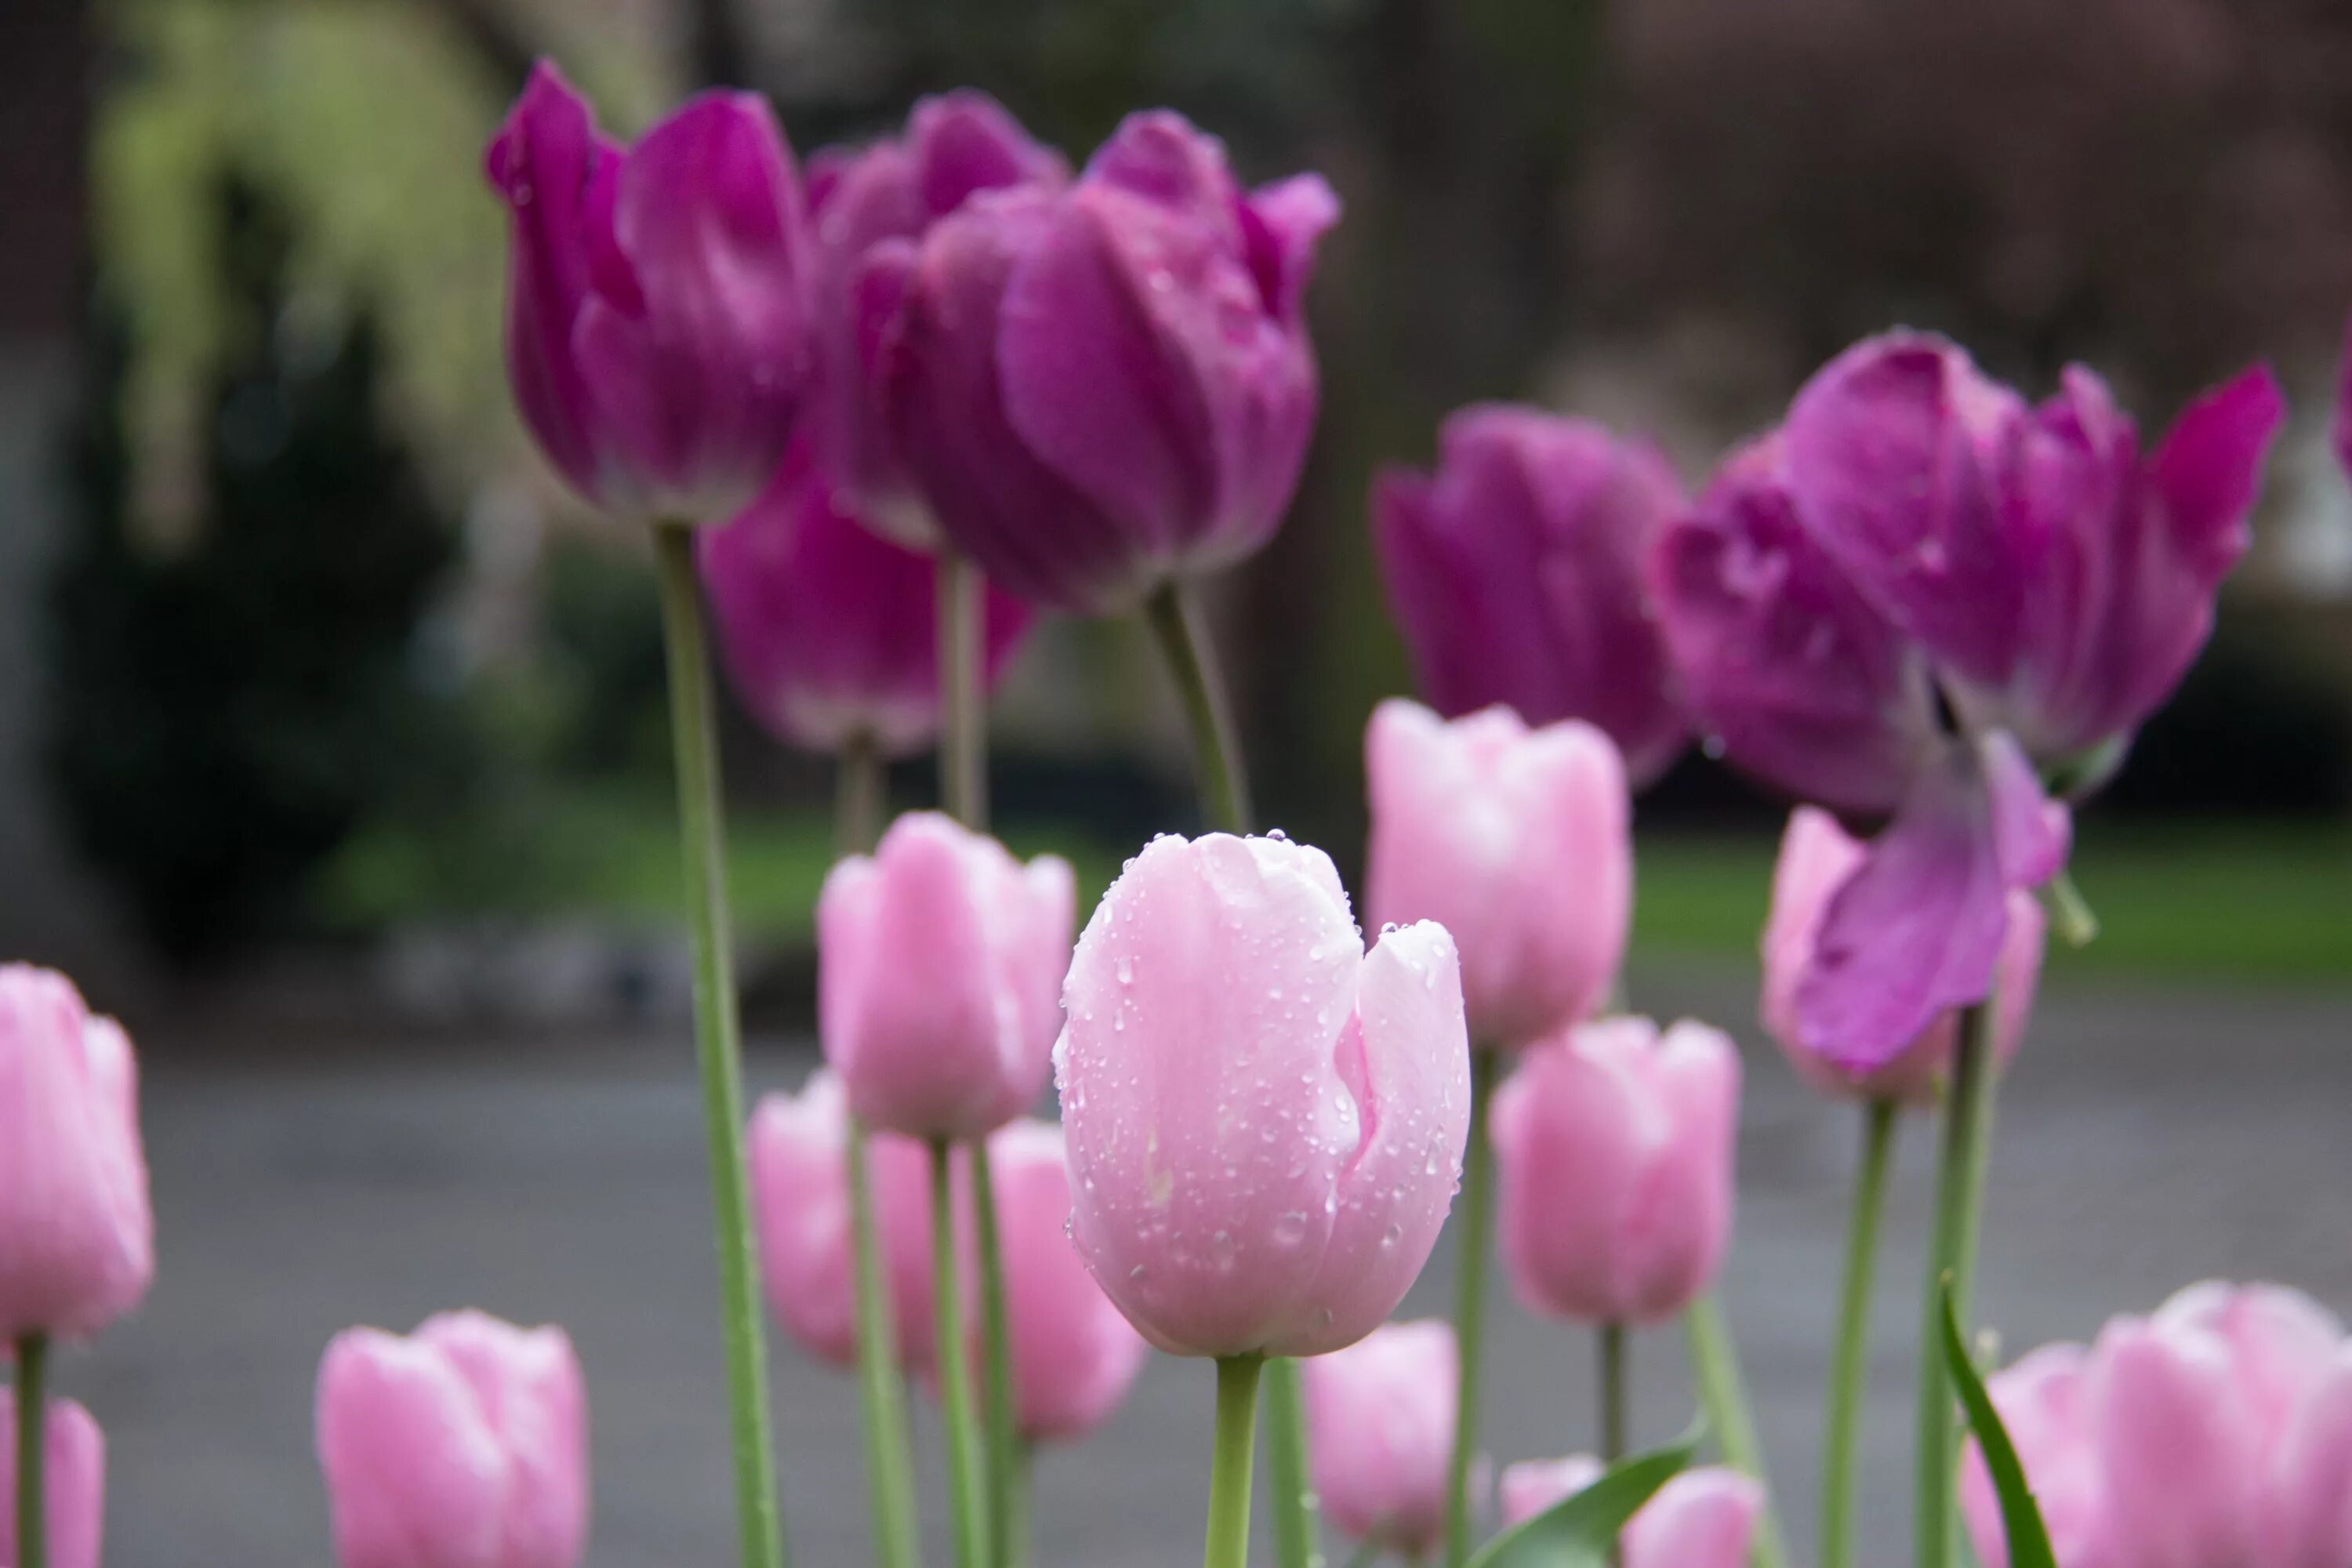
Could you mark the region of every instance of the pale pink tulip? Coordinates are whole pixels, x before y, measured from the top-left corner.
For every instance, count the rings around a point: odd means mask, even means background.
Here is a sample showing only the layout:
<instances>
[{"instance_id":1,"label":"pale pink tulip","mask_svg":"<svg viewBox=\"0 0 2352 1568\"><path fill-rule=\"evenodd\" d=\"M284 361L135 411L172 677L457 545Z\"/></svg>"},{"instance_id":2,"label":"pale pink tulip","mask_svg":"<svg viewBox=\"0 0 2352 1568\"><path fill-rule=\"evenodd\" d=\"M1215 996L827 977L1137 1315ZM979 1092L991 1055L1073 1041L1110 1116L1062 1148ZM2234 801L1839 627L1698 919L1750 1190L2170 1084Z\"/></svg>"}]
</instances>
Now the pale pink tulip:
<instances>
[{"instance_id":1,"label":"pale pink tulip","mask_svg":"<svg viewBox=\"0 0 2352 1568\"><path fill-rule=\"evenodd\" d=\"M1326 1511L1340 1531L1359 1541L1376 1542L1409 1558L1419 1559L1443 1540L1460 1373L1453 1326L1442 1319L1384 1324L1353 1346L1301 1363L1315 1489Z\"/></svg>"},{"instance_id":2,"label":"pale pink tulip","mask_svg":"<svg viewBox=\"0 0 2352 1568\"><path fill-rule=\"evenodd\" d=\"M99 1568L102 1536L106 1450L104 1436L89 1412L73 1401L51 1399L45 1414L44 1493L48 1568ZM0 1385L0 1568L14 1561L16 1522L16 1408L14 1389Z\"/></svg>"},{"instance_id":3,"label":"pale pink tulip","mask_svg":"<svg viewBox=\"0 0 2352 1568\"><path fill-rule=\"evenodd\" d=\"M1622 1533L1624 1568L1742 1568L1765 1501L1762 1487L1751 1478L1722 1466L1684 1471L1669 1479L1627 1524ZM1603 1473L1599 1461L1586 1455L1559 1459L1526 1462L1507 1467L1500 1480L1505 1524L1517 1524L1592 1484Z\"/></svg>"}]
</instances>

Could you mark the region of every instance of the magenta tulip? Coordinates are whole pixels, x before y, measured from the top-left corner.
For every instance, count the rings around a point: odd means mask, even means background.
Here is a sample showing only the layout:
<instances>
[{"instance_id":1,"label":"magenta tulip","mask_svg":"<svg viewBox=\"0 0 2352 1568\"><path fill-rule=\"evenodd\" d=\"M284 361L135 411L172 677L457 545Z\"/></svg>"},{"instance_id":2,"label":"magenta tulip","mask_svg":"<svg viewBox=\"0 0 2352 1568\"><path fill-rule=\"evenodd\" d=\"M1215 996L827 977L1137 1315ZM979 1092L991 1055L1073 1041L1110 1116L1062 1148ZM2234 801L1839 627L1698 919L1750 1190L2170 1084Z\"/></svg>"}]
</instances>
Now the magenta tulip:
<instances>
[{"instance_id":1,"label":"magenta tulip","mask_svg":"<svg viewBox=\"0 0 2352 1568\"><path fill-rule=\"evenodd\" d=\"M525 1330L473 1310L434 1316L407 1338L364 1327L337 1334L322 1359L317 1390L317 1444L328 1490L338 1563L343 1568L571 1568L583 1555L589 1510L585 1399L580 1369L568 1337L555 1327Z\"/></svg>"},{"instance_id":2,"label":"magenta tulip","mask_svg":"<svg viewBox=\"0 0 2352 1568\"><path fill-rule=\"evenodd\" d=\"M1450 718L1500 702L1534 725L1577 718L1596 724L1617 742L1636 788L1665 771L1689 738L1658 626L1647 601L1646 564L1659 531L1683 507L1680 487L1664 459L1646 443L1619 440L1597 424L1514 405L1484 404L1459 410L1444 423L1435 472L1387 468L1376 479L1371 502L1383 575L1423 694Z\"/></svg>"},{"instance_id":3,"label":"magenta tulip","mask_svg":"<svg viewBox=\"0 0 2352 1568\"><path fill-rule=\"evenodd\" d=\"M658 521L699 523L723 518L747 503L776 470L815 363L807 278L811 264L798 180L788 147L764 99L748 92L708 92L690 100L625 150L601 134L589 107L551 64L541 61L488 151L487 174L512 215L506 348L517 405L547 457L583 495L605 508Z\"/></svg>"},{"instance_id":4,"label":"magenta tulip","mask_svg":"<svg viewBox=\"0 0 2352 1568\"><path fill-rule=\"evenodd\" d=\"M1863 1100L1894 1100L1915 1105L1932 1102L1954 1054L1959 1021L1950 1011L1937 1017L1898 1054L1877 1068L1859 1071L1844 1068L1806 1047L1798 1011L1798 994L1813 964L1822 919L1835 892L1862 865L1867 850L1824 811L1806 805L1790 814L1773 879L1770 908L1761 943L1763 983L1760 1013L1764 1026L1802 1079L1822 1093ZM1996 972L1996 1061L2005 1065L2020 1048L2036 992L2044 947L2045 917L2038 899L2014 889L2008 894L2008 923Z\"/></svg>"},{"instance_id":5,"label":"magenta tulip","mask_svg":"<svg viewBox=\"0 0 2352 1568\"><path fill-rule=\"evenodd\" d=\"M919 250L866 268L862 292L873 307L872 355L889 434L948 539L1006 588L1038 604L1094 615L1128 610L1173 578L1210 572L1248 556L1270 538L1294 494L1316 416L1318 385L1301 302L1318 237L1337 218L1337 201L1320 177L1307 174L1246 194L1232 179L1222 145L1171 112L1131 115L1074 184L1055 193L1033 184L976 195L928 230Z\"/></svg>"},{"instance_id":6,"label":"magenta tulip","mask_svg":"<svg viewBox=\"0 0 2352 1568\"><path fill-rule=\"evenodd\" d=\"M1443 1540L1460 1371L1453 1327L1442 1319L1384 1324L1353 1346L1301 1363L1315 1489L1331 1521L1347 1535L1419 1561Z\"/></svg>"},{"instance_id":7,"label":"magenta tulip","mask_svg":"<svg viewBox=\"0 0 2352 1568\"><path fill-rule=\"evenodd\" d=\"M139 1124L136 1063L129 1039L113 1019L90 1015L72 983L55 971L0 964L0 1342L32 1333L91 1336L138 1304L153 1274L152 1217Z\"/></svg>"},{"instance_id":8,"label":"magenta tulip","mask_svg":"<svg viewBox=\"0 0 2352 1568\"><path fill-rule=\"evenodd\" d=\"M1623 1532L1623 1568L1742 1568L1764 1506L1763 1489L1751 1478L1725 1467L1706 1467L1671 1478L1629 1522ZM1591 1485L1603 1473L1600 1462L1587 1455L1508 1466L1502 1474L1501 1495L1506 1524L1517 1524Z\"/></svg>"},{"instance_id":9,"label":"magenta tulip","mask_svg":"<svg viewBox=\"0 0 2352 1568\"><path fill-rule=\"evenodd\" d=\"M48 1568L100 1568L104 1505L106 1444L98 1424L85 1408L73 1401L51 1399L44 1415L45 1442L43 1491ZM0 1568L14 1561L16 1526L16 1410L15 1390L0 1384Z\"/></svg>"},{"instance_id":10,"label":"magenta tulip","mask_svg":"<svg viewBox=\"0 0 2352 1568\"><path fill-rule=\"evenodd\" d=\"M1081 935L1066 989L1067 1021L1055 1056L1074 1187L1073 1238L1097 1281L1151 1343L1172 1353L1210 1356L1320 1354L1355 1343L1386 1318L1429 1257L1460 1174L1468 1119L1469 1056L1455 952L1444 930L1428 922L1386 932L1367 954L1333 865L1321 851L1282 839L1212 835L1192 842L1163 835L1127 864Z\"/></svg>"},{"instance_id":11,"label":"magenta tulip","mask_svg":"<svg viewBox=\"0 0 2352 1568\"><path fill-rule=\"evenodd\" d=\"M1620 1016L1578 1026L1528 1049L1496 1097L1492 1128L1501 1176L1499 1216L1504 1258L1521 1300L1533 1311L1599 1324L1657 1322L1681 1310L1709 1286L1720 1265L1729 1235L1740 1068L1737 1049L1722 1032L1686 1020L1663 1033L1647 1018Z\"/></svg>"},{"instance_id":12,"label":"magenta tulip","mask_svg":"<svg viewBox=\"0 0 2352 1568\"><path fill-rule=\"evenodd\" d=\"M1464 991L1472 1036L1482 1047L1514 1048L1587 1016L1605 999L1622 957L1631 917L1633 875L1630 797L1616 746L1592 725L1570 721L1530 731L1508 708L1491 708L1448 723L1415 703L1391 700L1376 709L1365 737L1371 826L1366 868L1370 920L1383 926L1432 919L1444 926L1460 947Z\"/></svg>"},{"instance_id":13,"label":"magenta tulip","mask_svg":"<svg viewBox=\"0 0 2352 1568\"><path fill-rule=\"evenodd\" d=\"M940 722L935 571L931 560L872 533L813 464L804 443L796 442L767 490L724 527L703 530L697 541L698 570L714 616L720 654L745 709L781 741L813 751L836 752L859 741L887 755L904 755L930 746ZM1006 594L991 591L984 610L983 681L992 688L1033 618L1027 607Z\"/></svg>"},{"instance_id":14,"label":"magenta tulip","mask_svg":"<svg viewBox=\"0 0 2352 1568\"><path fill-rule=\"evenodd\" d=\"M961 90L917 101L901 137L881 139L859 148L824 148L808 160L808 201L820 264L816 282L824 353L823 384L809 414L823 465L861 521L908 548L929 552L939 544L938 529L884 426L873 358L916 248L929 226L982 191L1025 185L1055 190L1068 179L1061 155L1034 142L1010 114L983 93Z\"/></svg>"},{"instance_id":15,"label":"magenta tulip","mask_svg":"<svg viewBox=\"0 0 2352 1568\"><path fill-rule=\"evenodd\" d=\"M815 1358L845 1369L856 1363L856 1331L853 1239L846 1161L849 1125L845 1096L837 1074L820 1068L795 1097L774 1092L762 1097L751 1120L747 1151L764 1286L771 1310L793 1339ZM877 1241L891 1299L898 1359L910 1371L927 1371L934 1356L928 1151L916 1140L882 1132L869 1137L867 1157Z\"/></svg>"},{"instance_id":16,"label":"magenta tulip","mask_svg":"<svg viewBox=\"0 0 2352 1568\"><path fill-rule=\"evenodd\" d=\"M872 856L841 860L826 878L817 909L821 1041L827 1060L841 1076L851 1110L869 1126L926 1140L980 1137L1032 1105L1045 1087L1060 1018L1057 996L1069 963L1076 889L1068 863L1049 854L1023 865L994 840L928 811L899 817Z\"/></svg>"}]
</instances>

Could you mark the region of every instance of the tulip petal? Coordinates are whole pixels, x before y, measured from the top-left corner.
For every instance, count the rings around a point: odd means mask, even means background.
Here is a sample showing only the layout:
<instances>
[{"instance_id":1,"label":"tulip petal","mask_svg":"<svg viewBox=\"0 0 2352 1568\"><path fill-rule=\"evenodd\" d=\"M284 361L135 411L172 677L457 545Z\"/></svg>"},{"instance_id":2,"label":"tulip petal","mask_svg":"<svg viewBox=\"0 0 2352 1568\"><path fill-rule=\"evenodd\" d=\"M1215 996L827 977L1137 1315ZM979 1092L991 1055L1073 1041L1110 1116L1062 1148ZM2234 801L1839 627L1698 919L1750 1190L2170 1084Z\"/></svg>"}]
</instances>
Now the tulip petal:
<instances>
[{"instance_id":1,"label":"tulip petal","mask_svg":"<svg viewBox=\"0 0 2352 1568\"><path fill-rule=\"evenodd\" d=\"M320 1365L316 1439L330 1496L337 1559L342 1568L497 1568L511 1478L509 1457L491 1430L470 1386L449 1358L429 1344L361 1328L336 1336Z\"/></svg>"},{"instance_id":2,"label":"tulip petal","mask_svg":"<svg viewBox=\"0 0 2352 1568\"><path fill-rule=\"evenodd\" d=\"M2101 1458L2106 1513L2118 1559L2135 1568L2209 1568L2214 1563L2254 1562L2258 1501L2252 1481L2259 1436L2238 1396L2226 1343L2211 1334L2168 1331L2150 1324L2118 1319L2099 1337L2097 1364L2089 1395L2093 1437Z\"/></svg>"},{"instance_id":3,"label":"tulip petal","mask_svg":"<svg viewBox=\"0 0 2352 1568\"><path fill-rule=\"evenodd\" d=\"M1765 1504L1761 1486L1753 1479L1719 1465L1686 1471L1668 1480L1629 1524L1624 1533L1625 1568L1738 1568L1747 1561L1749 1544Z\"/></svg>"}]
</instances>

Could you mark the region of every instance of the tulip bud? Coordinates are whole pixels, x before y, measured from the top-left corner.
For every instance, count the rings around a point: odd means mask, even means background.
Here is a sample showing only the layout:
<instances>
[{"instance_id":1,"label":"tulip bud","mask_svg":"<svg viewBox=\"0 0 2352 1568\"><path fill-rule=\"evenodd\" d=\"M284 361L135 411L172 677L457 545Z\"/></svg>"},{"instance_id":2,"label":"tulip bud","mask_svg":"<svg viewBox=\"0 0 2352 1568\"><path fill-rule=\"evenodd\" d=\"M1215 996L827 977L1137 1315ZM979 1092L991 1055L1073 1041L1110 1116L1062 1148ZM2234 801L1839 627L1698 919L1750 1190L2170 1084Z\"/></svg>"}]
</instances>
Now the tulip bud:
<instances>
[{"instance_id":1,"label":"tulip bud","mask_svg":"<svg viewBox=\"0 0 2352 1568\"><path fill-rule=\"evenodd\" d=\"M1506 703L1533 725L1580 718L1598 726L1617 743L1636 788L1663 773L1688 740L1659 628L1647 601L1646 565L1659 531L1683 507L1680 488L1663 458L1645 443L1617 440L1599 425L1513 405L1485 404L1460 410L1444 421L1434 474L1391 468L1376 479L1371 500L1383 576L1423 694L1448 718Z\"/></svg>"},{"instance_id":2,"label":"tulip bud","mask_svg":"<svg viewBox=\"0 0 2352 1568\"><path fill-rule=\"evenodd\" d=\"M1742 1568L1765 1503L1762 1487L1751 1478L1725 1467L1706 1467L1684 1472L1669 1479L1627 1524L1623 1532L1623 1568ZM1560 1459L1517 1464L1503 1470L1501 1489L1505 1523L1517 1524L1592 1484L1603 1473L1599 1461L1585 1455Z\"/></svg>"},{"instance_id":3,"label":"tulip bud","mask_svg":"<svg viewBox=\"0 0 2352 1568\"><path fill-rule=\"evenodd\" d=\"M745 709L781 741L813 751L836 752L856 739L870 742L886 755L903 755L931 744L940 719L935 567L931 560L870 532L810 460L805 443L795 443L768 489L727 525L703 531L697 541L698 568L715 620L720 654ZM992 688L1033 617L1025 605L992 589L985 605L983 679Z\"/></svg>"},{"instance_id":4,"label":"tulip bud","mask_svg":"<svg viewBox=\"0 0 2352 1568\"><path fill-rule=\"evenodd\" d=\"M924 1139L976 1137L999 1127L1034 1102L1045 1085L1059 1017L1057 995L1069 962L1076 889L1068 863L1049 854L1022 865L996 841L928 811L899 817L871 857L848 857L829 873L818 901L819 1011L824 1055L845 1085L850 1108L866 1125Z\"/></svg>"},{"instance_id":5,"label":"tulip bud","mask_svg":"<svg viewBox=\"0 0 2352 1568\"><path fill-rule=\"evenodd\" d=\"M1826 811L1800 806L1790 817L1775 869L1770 908L1762 939L1763 985L1760 1013L1764 1026L1802 1079L1822 1093L1848 1098L1928 1104L1946 1074L1958 1040L1958 1015L1944 1012L1896 1055L1878 1068L1857 1070L1845 1067L1805 1047L1797 998L1814 961L1821 928L1833 894L1864 862L1865 851ZM2038 899L2014 889L2007 896L2008 925L1996 968L1994 998L2000 1016L1995 1039L1996 1061L2005 1066L2021 1046L2035 996L2044 946L2045 917Z\"/></svg>"},{"instance_id":6,"label":"tulip bud","mask_svg":"<svg viewBox=\"0 0 2352 1568\"><path fill-rule=\"evenodd\" d=\"M1231 177L1222 144L1169 111L1131 115L1068 188L984 192L929 229L919 246L865 272L865 299L877 321L874 364L889 432L949 540L1010 591L1036 603L1090 615L1124 612L1173 578L1213 571L1254 553L1273 533L1295 492L1315 418L1318 387L1301 301L1317 237L1337 218L1337 201L1318 176L1305 175L1244 195Z\"/></svg>"},{"instance_id":7,"label":"tulip bud","mask_svg":"<svg viewBox=\"0 0 2352 1568\"><path fill-rule=\"evenodd\" d=\"M1366 869L1370 917L1384 926L1430 919L1443 924L1460 947L1464 992L1472 1037L1482 1047L1514 1048L1586 1017L1605 999L1622 957L1631 917L1633 878L1630 799L1616 748L1601 730L1570 721L1530 731L1509 709L1493 708L1448 723L1414 703L1391 700L1376 710L1365 736L1371 824Z\"/></svg>"},{"instance_id":8,"label":"tulip bud","mask_svg":"<svg viewBox=\"0 0 2352 1568\"><path fill-rule=\"evenodd\" d=\"M1212 835L1192 842L1166 835L1147 845L1108 891L1080 939L1065 993L1067 1019L1055 1057L1074 1184L1073 1237L1095 1279L1149 1342L1174 1354L1318 1355L1357 1342L1386 1318L1427 1259L1457 1184L1468 1120L1468 1056L1456 955L1444 930L1429 922L1386 932L1368 954L1332 864L1321 851L1279 839Z\"/></svg>"},{"instance_id":9,"label":"tulip bud","mask_svg":"<svg viewBox=\"0 0 2352 1568\"><path fill-rule=\"evenodd\" d=\"M2103 1498L2095 1452L2088 1439L2084 1393L2086 1352L2081 1344L2044 1346L1986 1380L1987 1388L2028 1477L2058 1563L2064 1568L2097 1568L2111 1562L2104 1532ZM1970 1440L1963 1457L1959 1500L1970 1538L1983 1568L2009 1568L2006 1537L1998 1500L1979 1447Z\"/></svg>"},{"instance_id":10,"label":"tulip bud","mask_svg":"<svg viewBox=\"0 0 2352 1568\"><path fill-rule=\"evenodd\" d=\"M769 1093L756 1106L748 1134L748 1161L766 1295L774 1317L810 1354L845 1369L856 1363L857 1331L852 1221L846 1167L848 1124L845 1094L837 1074L820 1068L797 1096ZM867 1139L867 1169L878 1247L893 1308L898 1353L902 1364L919 1373L931 1365L934 1355L928 1150L912 1139L879 1132Z\"/></svg>"},{"instance_id":11,"label":"tulip bud","mask_svg":"<svg viewBox=\"0 0 2352 1568\"><path fill-rule=\"evenodd\" d=\"M80 1338L94 1334L139 1303L153 1276L152 1218L138 1119L136 1064L129 1039L113 1019L90 1016L74 984L55 971L0 964L0 1342L34 1332Z\"/></svg>"},{"instance_id":12,"label":"tulip bud","mask_svg":"<svg viewBox=\"0 0 2352 1568\"><path fill-rule=\"evenodd\" d=\"M1442 1319L1383 1324L1353 1346L1302 1363L1302 1380L1315 1489L1325 1510L1340 1531L1359 1541L1377 1543L1417 1562L1441 1542L1445 1526L1459 1377L1458 1357L1452 1326Z\"/></svg>"},{"instance_id":13,"label":"tulip bud","mask_svg":"<svg viewBox=\"0 0 2352 1568\"><path fill-rule=\"evenodd\" d=\"M1580 1026L1530 1048L1496 1096L1492 1125L1500 1176L1499 1222L1503 1256L1522 1301L1538 1312L1595 1323L1655 1323L1683 1310L1712 1283L1727 1242L1733 1201L1733 1162L1740 1071L1738 1051L1722 1032L1691 1021L1679 1022L1664 1034L1647 1018L1624 1016Z\"/></svg>"},{"instance_id":14,"label":"tulip bud","mask_svg":"<svg viewBox=\"0 0 2352 1568\"><path fill-rule=\"evenodd\" d=\"M814 362L805 276L810 265L797 173L772 111L758 94L712 91L691 99L625 150L599 133L589 107L551 64L541 62L488 151L487 174L512 214L506 352L518 405L547 457L583 496L609 509L665 521L703 523L744 506L777 468Z\"/></svg>"},{"instance_id":15,"label":"tulip bud","mask_svg":"<svg viewBox=\"0 0 2352 1568\"><path fill-rule=\"evenodd\" d=\"M317 1440L341 1568L573 1568L583 1555L589 1510L585 1401L581 1372L568 1337L557 1327L524 1330L478 1312L462 1311L430 1318L410 1337L359 1327L336 1335L321 1362L317 1394Z\"/></svg>"},{"instance_id":16,"label":"tulip bud","mask_svg":"<svg viewBox=\"0 0 2352 1568\"><path fill-rule=\"evenodd\" d=\"M102 1535L106 1447L102 1433L88 1410L73 1401L51 1399L45 1413L44 1502L48 1568L99 1568ZM15 1389L0 1384L0 1558L13 1563L16 1527L16 1411Z\"/></svg>"}]
</instances>

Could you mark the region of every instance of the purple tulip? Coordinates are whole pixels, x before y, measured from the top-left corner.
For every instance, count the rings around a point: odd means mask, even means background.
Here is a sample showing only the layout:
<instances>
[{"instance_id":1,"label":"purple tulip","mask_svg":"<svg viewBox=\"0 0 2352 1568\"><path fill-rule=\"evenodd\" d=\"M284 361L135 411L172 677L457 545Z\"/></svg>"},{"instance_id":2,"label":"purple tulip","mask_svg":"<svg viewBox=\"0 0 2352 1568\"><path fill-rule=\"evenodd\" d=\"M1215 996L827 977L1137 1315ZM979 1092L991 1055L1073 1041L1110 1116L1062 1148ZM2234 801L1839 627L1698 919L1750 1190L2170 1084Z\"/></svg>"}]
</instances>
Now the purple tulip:
<instances>
[{"instance_id":1,"label":"purple tulip","mask_svg":"<svg viewBox=\"0 0 2352 1568\"><path fill-rule=\"evenodd\" d=\"M712 608L722 658L746 710L782 741L814 751L832 752L860 738L893 756L927 748L940 722L935 569L930 560L870 531L812 461L805 442L796 442L765 491L728 525L703 531L697 541L699 573ZM985 609L984 680L992 686L1034 617L1024 604L992 588Z\"/></svg>"},{"instance_id":2,"label":"purple tulip","mask_svg":"<svg viewBox=\"0 0 2352 1568\"><path fill-rule=\"evenodd\" d=\"M1645 443L1618 440L1594 423L1506 405L1477 405L1452 415L1443 426L1439 464L1432 475L1394 468L1379 475L1372 494L1375 534L1389 594L1425 695L1449 719L1501 702L1535 726L1573 718L1597 724L1617 742L1636 788L1664 772L1688 739L1661 634L1647 602L1644 566L1659 532L1684 505L1679 485L1662 458Z\"/></svg>"},{"instance_id":3,"label":"purple tulip","mask_svg":"<svg viewBox=\"0 0 2352 1568\"><path fill-rule=\"evenodd\" d=\"M541 62L487 153L487 174L512 213L506 350L518 405L549 458L585 497L612 510L699 523L742 507L777 468L814 362L806 277L810 265L798 181L788 147L764 99L740 92L708 92L688 100L625 150L600 133L589 107L552 64Z\"/></svg>"},{"instance_id":4,"label":"purple tulip","mask_svg":"<svg viewBox=\"0 0 2352 1568\"><path fill-rule=\"evenodd\" d=\"M948 538L1009 590L1040 604L1096 615L1128 610L1172 577L1213 570L1249 555L1273 533L1296 489L1317 411L1317 374L1301 305L1317 237L1337 218L1338 202L1320 177L1306 174L1244 195L1228 171L1222 144L1169 111L1131 115L1070 187L1051 193L1034 184L982 194L929 229L919 247L877 258L862 271L861 305L888 429Z\"/></svg>"},{"instance_id":5,"label":"purple tulip","mask_svg":"<svg viewBox=\"0 0 2352 1568\"><path fill-rule=\"evenodd\" d=\"M861 148L824 148L808 161L809 209L817 251L824 382L810 411L819 455L834 481L855 498L861 521L908 547L931 551L939 542L938 528L886 431L870 358L917 247L929 228L979 192L1024 185L1055 190L1067 181L1067 164L1058 153L1033 141L1007 110L982 92L963 90L917 101L902 137L881 139Z\"/></svg>"}]
</instances>

